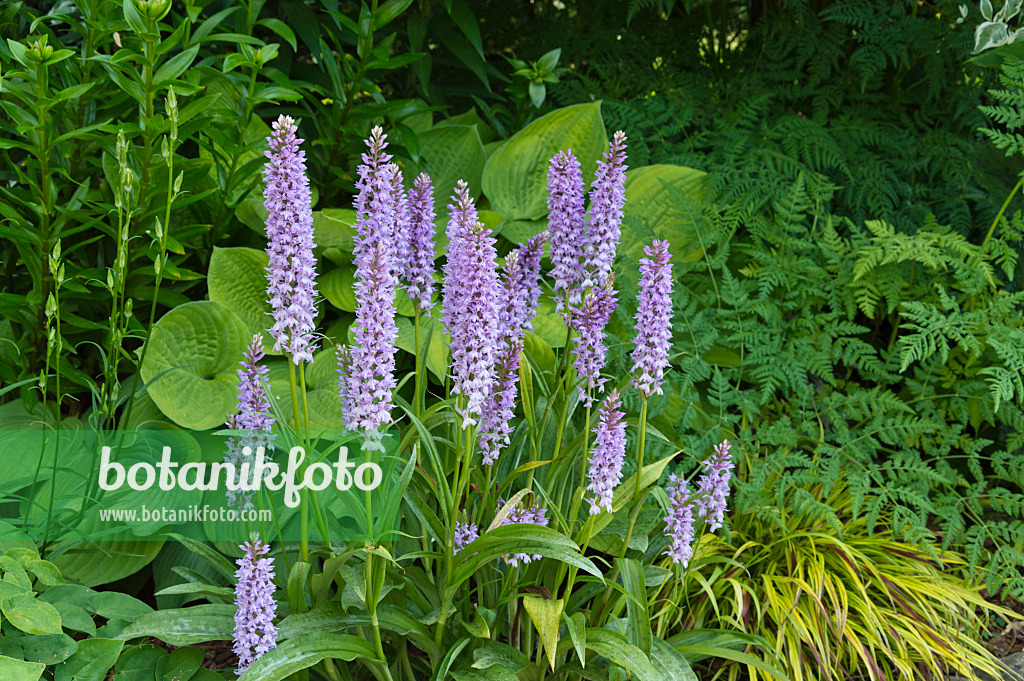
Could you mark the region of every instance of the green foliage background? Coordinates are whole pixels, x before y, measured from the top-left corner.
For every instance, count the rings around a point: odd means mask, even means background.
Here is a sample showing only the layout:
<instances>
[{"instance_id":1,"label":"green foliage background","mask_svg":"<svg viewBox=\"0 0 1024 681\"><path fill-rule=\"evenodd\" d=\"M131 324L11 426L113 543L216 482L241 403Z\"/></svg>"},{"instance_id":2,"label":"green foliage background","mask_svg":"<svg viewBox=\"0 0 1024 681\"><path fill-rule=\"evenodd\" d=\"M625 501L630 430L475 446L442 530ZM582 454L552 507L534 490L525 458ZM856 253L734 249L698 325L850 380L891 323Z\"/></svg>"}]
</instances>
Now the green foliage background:
<instances>
[{"instance_id":1,"label":"green foliage background","mask_svg":"<svg viewBox=\"0 0 1024 681\"><path fill-rule=\"evenodd\" d=\"M376 17L355 2L303 1L175 3L162 23L133 27L118 2L60 2L45 21L31 2L8 3L0 12L0 57L3 61L0 130L0 409L14 420L55 413L96 419L94 406L113 400L122 424L189 422L170 395L138 389L144 339L158 318L166 327L185 312L231 308L234 337L243 338L263 312L259 290L224 284L259 277L263 244L258 145L279 113L296 116L310 145L326 337L344 340L353 317L350 202L361 143L372 124L383 123L407 176L428 169L444 188L465 176L505 250L544 227L543 181L523 146L534 120L553 111L569 122L557 137L593 162L609 130L624 129L629 137L630 192L619 264L620 301L634 301L638 247L655 237L671 239L676 280L673 364L664 395L651 401L651 462L682 449L677 472L691 473L712 444L728 437L743 456L731 510L737 525L794 530L783 518L891 536L940 561L946 549L965 554L965 572L990 592L1024 598L1024 331L1021 255L1024 223L1014 186L1022 169L1024 67L1010 59L999 72L971 59L977 7L958 25L958 3L872 0L564 0L558 3L388 2ZM118 362L102 348L116 335L104 273L117 265L118 237L111 225L119 170L114 139L121 129L131 145L137 215L130 260L122 265L126 296L139 302L123 328L124 350ZM47 298L56 288L45 258L61 239L68 282L61 291L63 352L49 365ZM626 302L612 319L608 374L628 375L634 309ZM6 74L23 69L9 41L26 44L46 34L57 60L16 83ZM564 330L547 310L529 352L537 368L552 363ZM441 394L446 353L440 328L428 323L427 361ZM164 154L159 141L172 130L164 95L171 84L181 99L176 146ZM411 368L415 350L410 312L401 310L400 370ZM176 580L170 573L169 546L152 568L162 585ZM654 518L647 524L648 558L656 557L663 543ZM323 370L310 386L324 397L333 389ZM230 379L233 355L206 373ZM64 378L40 405L37 384ZM532 81L521 73L531 61L548 75ZM575 412L567 441L587 427ZM283 360L277 360L270 378L283 386ZM635 397L624 406L633 418L641 407ZM187 194L172 188L180 171Z\"/></svg>"}]
</instances>

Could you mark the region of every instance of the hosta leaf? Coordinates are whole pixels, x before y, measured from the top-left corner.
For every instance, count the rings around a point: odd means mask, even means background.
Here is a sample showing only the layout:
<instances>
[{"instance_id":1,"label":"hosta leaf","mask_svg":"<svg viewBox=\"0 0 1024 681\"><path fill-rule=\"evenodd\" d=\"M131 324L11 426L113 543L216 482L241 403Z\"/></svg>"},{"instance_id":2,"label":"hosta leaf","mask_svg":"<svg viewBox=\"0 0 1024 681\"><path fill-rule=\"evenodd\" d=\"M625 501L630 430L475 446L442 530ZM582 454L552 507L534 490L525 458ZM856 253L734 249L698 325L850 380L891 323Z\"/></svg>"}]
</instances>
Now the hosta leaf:
<instances>
[{"instance_id":1,"label":"hosta leaf","mask_svg":"<svg viewBox=\"0 0 1024 681\"><path fill-rule=\"evenodd\" d=\"M274 342L267 332L273 325L272 309L267 298L266 268L270 259L265 252L256 249L239 247L235 248L215 248L211 257L207 277L210 300L221 304L236 314L246 325L250 336L256 333L263 334L265 352L270 352Z\"/></svg>"},{"instance_id":2,"label":"hosta leaf","mask_svg":"<svg viewBox=\"0 0 1024 681\"><path fill-rule=\"evenodd\" d=\"M250 337L245 323L233 312L222 304L212 301L197 301L178 306L167 313L153 326L149 350L141 371L151 397L165 415L184 428L204 430L223 425L227 417L235 409L238 366Z\"/></svg>"},{"instance_id":3,"label":"hosta leaf","mask_svg":"<svg viewBox=\"0 0 1024 681\"><path fill-rule=\"evenodd\" d=\"M513 243L519 244L524 242L548 228L548 223L546 219L524 220L507 220L502 223L499 231L501 236Z\"/></svg>"},{"instance_id":4,"label":"hosta leaf","mask_svg":"<svg viewBox=\"0 0 1024 681\"><path fill-rule=\"evenodd\" d=\"M328 347L314 354L313 362L305 367L306 377L306 399L309 415L309 425L311 430L335 430L341 428L341 408L338 390L338 379L336 353L335 347ZM293 427L294 413L291 407L290 384L286 373L276 371L272 368L269 377L273 394L282 407L282 412L289 425Z\"/></svg>"},{"instance_id":5,"label":"hosta leaf","mask_svg":"<svg viewBox=\"0 0 1024 681\"><path fill-rule=\"evenodd\" d=\"M440 383L444 382L447 373L450 354L450 339L439 319L439 310L435 307L430 317L421 316L419 321L420 331L420 343L425 353L427 367ZM399 318L397 321L399 330L396 345L403 350L415 354L415 337L414 320Z\"/></svg>"},{"instance_id":6,"label":"hosta leaf","mask_svg":"<svg viewBox=\"0 0 1024 681\"><path fill-rule=\"evenodd\" d=\"M671 165L653 165L627 170L625 183L626 201L624 208L623 228L619 251L634 259L644 256L643 248L654 239L667 239L671 243L672 261L679 262L691 260L700 255L699 241L694 230L694 216L683 203L685 197L698 207L705 197L705 172L686 167Z\"/></svg>"},{"instance_id":7,"label":"hosta leaf","mask_svg":"<svg viewBox=\"0 0 1024 681\"><path fill-rule=\"evenodd\" d=\"M67 550L52 559L68 581L88 586L95 586L116 581L133 574L147 565L154 559L164 542L139 540L124 532L115 537L104 538L101 546L87 545ZM98 514L93 514L94 522L98 523Z\"/></svg>"},{"instance_id":8,"label":"hosta leaf","mask_svg":"<svg viewBox=\"0 0 1024 681\"><path fill-rule=\"evenodd\" d=\"M472 125L443 125L423 132L419 136L421 158L426 162L421 170L430 174L434 191L436 215L446 223L447 207L458 180L462 179L468 183L471 197L476 198L481 192L481 181L485 160L484 148L476 127ZM405 178L408 185L412 184L415 176L410 173Z\"/></svg>"},{"instance_id":9,"label":"hosta leaf","mask_svg":"<svg viewBox=\"0 0 1024 681\"><path fill-rule=\"evenodd\" d=\"M336 248L349 253L353 250L353 242L357 213L354 209L327 208L313 213L314 240L319 249Z\"/></svg>"},{"instance_id":10,"label":"hosta leaf","mask_svg":"<svg viewBox=\"0 0 1024 681\"><path fill-rule=\"evenodd\" d=\"M347 262L342 262L336 267L325 273L318 281L318 288L331 304L340 310L354 313L358 304L355 293L356 273L355 266ZM396 314L407 317L415 315L415 309L413 304L404 288L397 287L395 299Z\"/></svg>"},{"instance_id":11,"label":"hosta leaf","mask_svg":"<svg viewBox=\"0 0 1024 681\"><path fill-rule=\"evenodd\" d=\"M539 118L514 135L489 157L484 167L482 179L483 190L491 203L491 207L507 221L518 220L536 220L546 217L547 175L549 160L560 150L571 149L581 163L585 182L589 183L594 174L596 162L607 149L608 141L600 110L600 101L564 107Z\"/></svg>"}]
</instances>

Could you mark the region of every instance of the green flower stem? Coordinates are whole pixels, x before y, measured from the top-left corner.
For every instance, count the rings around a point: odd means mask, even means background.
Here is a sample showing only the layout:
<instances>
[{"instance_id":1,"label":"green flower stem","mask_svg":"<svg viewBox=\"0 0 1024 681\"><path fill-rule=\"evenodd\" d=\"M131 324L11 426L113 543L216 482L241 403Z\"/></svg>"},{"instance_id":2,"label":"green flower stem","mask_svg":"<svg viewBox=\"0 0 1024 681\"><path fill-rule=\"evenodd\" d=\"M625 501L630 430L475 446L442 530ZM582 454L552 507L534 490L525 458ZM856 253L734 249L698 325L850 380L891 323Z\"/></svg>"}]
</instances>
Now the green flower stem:
<instances>
[{"instance_id":1,"label":"green flower stem","mask_svg":"<svg viewBox=\"0 0 1024 681\"><path fill-rule=\"evenodd\" d=\"M435 642L439 647L442 643L445 623L448 617L449 599L447 592L447 584L451 582L454 565L454 538L457 514L462 494L461 480L463 473L460 467L464 459L468 461L469 455L464 452L470 448L470 429L463 429L462 438L458 434L458 429L453 427L453 442L457 440L464 451L455 451L454 469L452 479L454 484L448 517L449 523L445 538L446 545L444 555L445 562L443 582L437 586L441 599L441 607L435 630ZM464 411L466 400L460 396L459 400L460 406ZM460 418L458 409L456 409L456 418Z\"/></svg>"},{"instance_id":2,"label":"green flower stem","mask_svg":"<svg viewBox=\"0 0 1024 681\"><path fill-rule=\"evenodd\" d=\"M583 452L580 482L573 496L571 511L567 519L570 529L574 524L585 494L589 460L589 440L591 416L591 408L590 403L591 391L587 390L588 404L585 414ZM590 539L590 530L593 526L593 515L589 513L580 535L585 537L581 550L581 554L585 552ZM578 574L578 568L571 566L568 571L569 575L563 598L567 600L571 593L576 578ZM560 567L558 583L561 583L561 574L565 566L564 562Z\"/></svg>"},{"instance_id":3,"label":"green flower stem","mask_svg":"<svg viewBox=\"0 0 1024 681\"><path fill-rule=\"evenodd\" d=\"M59 261L52 256L48 264L54 277L54 288L53 292L54 302L53 321L54 336L53 349L56 355L57 370L55 374L56 392L56 422L54 428L55 437L51 467L54 483L57 475L57 464L62 420L60 409L62 399L61 384L60 358L62 350L59 292L63 274L60 269ZM40 549L40 556L45 557L50 539L49 535L52 518L55 495L56 484L51 483L46 518L43 533L43 543ZM48 338L47 343L46 368L43 377L48 377L50 363L51 345ZM33 481L33 491L37 480L42 460L41 456L40 463L36 468L36 475ZM46 390L44 382L43 391L44 421L45 420Z\"/></svg>"},{"instance_id":4,"label":"green flower stem","mask_svg":"<svg viewBox=\"0 0 1024 681\"><path fill-rule=\"evenodd\" d=\"M415 363L414 376L414 391L412 407L417 419L420 419L424 408L424 401L423 390L425 385L423 373L425 363L422 350L420 336L420 311L418 301L415 306L413 327L414 329L414 345L415 349L414 358Z\"/></svg>"},{"instance_id":5,"label":"green flower stem","mask_svg":"<svg viewBox=\"0 0 1024 681\"><path fill-rule=\"evenodd\" d=\"M596 619L592 620L591 626L600 626L610 599L612 590L611 583L614 583L619 574L619 568L617 563L608 579L609 586L605 589L601 604L597 611ZM641 509L641 504L636 504L631 513L627 533L619 553L619 559L624 558L627 552L639 513Z\"/></svg>"},{"instance_id":6,"label":"green flower stem","mask_svg":"<svg viewBox=\"0 0 1024 681\"><path fill-rule=\"evenodd\" d=\"M1008 207L1011 201L1016 194L1024 185L1024 177L1022 177L1016 184L1002 205L1000 210L991 225L981 245L983 249L989 240L993 235L996 228Z\"/></svg>"},{"instance_id":7,"label":"green flower stem","mask_svg":"<svg viewBox=\"0 0 1024 681\"><path fill-rule=\"evenodd\" d=\"M323 659L322 665L326 674L331 681L343 681L332 658Z\"/></svg>"},{"instance_id":8,"label":"green flower stem","mask_svg":"<svg viewBox=\"0 0 1024 681\"><path fill-rule=\"evenodd\" d=\"M639 503L642 486L641 482L643 467L648 408L648 398L643 396L639 425L639 432L637 450L637 468L635 478L634 503Z\"/></svg>"},{"instance_id":9,"label":"green flower stem","mask_svg":"<svg viewBox=\"0 0 1024 681\"><path fill-rule=\"evenodd\" d=\"M586 488L589 459L589 439L591 419L591 407L589 403L585 410L585 414L582 466L579 485L573 498L572 509L568 517L569 523L574 523L582 503ZM588 404L590 401L591 395L591 391L588 389Z\"/></svg>"},{"instance_id":10,"label":"green flower stem","mask_svg":"<svg viewBox=\"0 0 1024 681\"><path fill-rule=\"evenodd\" d=\"M366 557L364 579L364 593L366 597L365 603L370 617L375 649L386 681L393 681L383 649L379 622L376 610L379 597L379 593L376 588L377 579L374 573L375 568L371 549L375 544L373 528L372 499L371 490L365 490L365 502L367 531L369 538L366 550ZM372 459L372 454L367 451L367 459Z\"/></svg>"},{"instance_id":11,"label":"green flower stem","mask_svg":"<svg viewBox=\"0 0 1024 681\"><path fill-rule=\"evenodd\" d=\"M155 93L153 89L154 79L154 73L153 66L155 59L153 52L154 46L152 37L144 36L143 83L145 103L143 113L143 131L144 151L139 196L139 206L144 208L150 182L150 163L152 159L154 103ZM157 23L157 31L159 34L159 27Z\"/></svg>"},{"instance_id":12,"label":"green flower stem","mask_svg":"<svg viewBox=\"0 0 1024 681\"><path fill-rule=\"evenodd\" d=\"M568 418L568 409L570 398L569 388L563 389L563 399L554 449L552 451L552 458L558 458L560 455L566 426L566 422Z\"/></svg>"},{"instance_id":13,"label":"green flower stem","mask_svg":"<svg viewBox=\"0 0 1024 681\"><path fill-rule=\"evenodd\" d=\"M158 237L159 249L158 260L154 263L155 277L153 293L150 309L148 329L150 330L154 327L160 288L163 276L163 268L166 263L167 245L167 238L170 227L170 218L173 201L175 197L173 172L174 168L174 149L176 141L174 134L177 113L176 109L171 113L172 121L172 134L169 138L167 160L167 193L165 203L164 221ZM138 392L134 384L120 422L122 426L128 423L134 406L136 396ZM139 356L137 376L140 376L141 368L145 362L152 334L147 332ZM173 97L173 88L170 93Z\"/></svg>"},{"instance_id":14,"label":"green flower stem","mask_svg":"<svg viewBox=\"0 0 1024 681\"><path fill-rule=\"evenodd\" d=\"M300 519L300 561L309 562L308 536L308 515L307 498L304 492L301 496ZM290 391L293 410L293 422L295 431L299 432L301 425L297 387L295 364L289 357L288 361Z\"/></svg>"}]
</instances>

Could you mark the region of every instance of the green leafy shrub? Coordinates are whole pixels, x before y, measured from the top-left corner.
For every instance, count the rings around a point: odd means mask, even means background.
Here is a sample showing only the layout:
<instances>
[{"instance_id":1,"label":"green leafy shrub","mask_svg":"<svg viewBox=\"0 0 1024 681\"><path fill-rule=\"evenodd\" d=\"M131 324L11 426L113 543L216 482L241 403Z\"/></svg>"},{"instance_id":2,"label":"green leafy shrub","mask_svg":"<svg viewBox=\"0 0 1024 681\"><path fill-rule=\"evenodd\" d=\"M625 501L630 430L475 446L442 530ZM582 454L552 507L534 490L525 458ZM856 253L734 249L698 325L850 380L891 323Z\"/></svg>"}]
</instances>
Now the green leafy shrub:
<instances>
[{"instance_id":1,"label":"green leafy shrub","mask_svg":"<svg viewBox=\"0 0 1024 681\"><path fill-rule=\"evenodd\" d=\"M797 180L786 199L774 202L769 213L751 212L736 206L704 208L678 193L674 209L693 221L679 224L691 244L681 249L676 356L675 393L662 408L682 416L673 425L680 447L699 450L723 432L761 452L788 451L782 485L848 480L854 517L865 514L870 531L889 519L898 540L961 550L992 590L1020 594L1022 482L1019 473L1022 394L1019 389L1021 345L1019 306L1022 295L1009 284L1016 278L1020 229L1015 221L980 247L931 219L915 235L901 234L885 223L870 222L865 228L827 216L816 217L802 179Z\"/></svg>"}]
</instances>

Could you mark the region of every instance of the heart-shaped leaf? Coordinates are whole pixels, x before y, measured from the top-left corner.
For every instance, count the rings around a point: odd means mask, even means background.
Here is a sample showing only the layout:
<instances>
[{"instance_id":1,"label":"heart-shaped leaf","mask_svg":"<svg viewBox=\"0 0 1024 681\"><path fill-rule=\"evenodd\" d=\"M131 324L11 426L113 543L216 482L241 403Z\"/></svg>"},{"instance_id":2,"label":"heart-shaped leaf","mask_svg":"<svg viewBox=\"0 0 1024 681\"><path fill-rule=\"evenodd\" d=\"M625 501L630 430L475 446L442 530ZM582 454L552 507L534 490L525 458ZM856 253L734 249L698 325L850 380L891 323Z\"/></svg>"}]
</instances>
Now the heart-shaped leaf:
<instances>
[{"instance_id":1,"label":"heart-shaped leaf","mask_svg":"<svg viewBox=\"0 0 1024 681\"><path fill-rule=\"evenodd\" d=\"M29 634L41 635L62 633L60 616L56 609L50 604L36 599L34 595L28 592L14 595L0 602L0 609L7 620L17 628Z\"/></svg>"},{"instance_id":2,"label":"heart-shaped leaf","mask_svg":"<svg viewBox=\"0 0 1024 681\"><path fill-rule=\"evenodd\" d=\"M198 430L206 430L222 425L236 406L237 369L251 335L243 321L227 307L214 301L196 301L176 307L163 316L153 328L150 346L141 371L152 399L166 416L182 427Z\"/></svg>"},{"instance_id":3,"label":"heart-shaped leaf","mask_svg":"<svg viewBox=\"0 0 1024 681\"><path fill-rule=\"evenodd\" d=\"M672 261L677 262L696 259L702 253L694 228L694 218L698 213L706 194L705 183L706 173L687 167L671 165L652 165L627 171L625 184L626 202L624 208L624 224L629 227L623 230L618 251L634 259L644 256L644 247L654 239L666 239L671 243Z\"/></svg>"},{"instance_id":4,"label":"heart-shaped leaf","mask_svg":"<svg viewBox=\"0 0 1024 681\"><path fill-rule=\"evenodd\" d=\"M570 149L581 162L585 183L593 177L597 161L607 149L608 141L598 101L561 108L537 119L517 133L489 157L483 171L482 182L483 190L491 203L491 207L507 221L541 219L547 214L547 176L549 161L560 150Z\"/></svg>"},{"instance_id":5,"label":"heart-shaped leaf","mask_svg":"<svg viewBox=\"0 0 1024 681\"><path fill-rule=\"evenodd\" d=\"M235 248L215 248L211 257L207 278L210 300L220 303L235 313L245 324L250 334L261 333L264 338L264 348L269 353L273 343L267 331L273 324L272 309L266 295L267 282L266 274L269 258L265 252L256 249L239 247Z\"/></svg>"}]
</instances>

